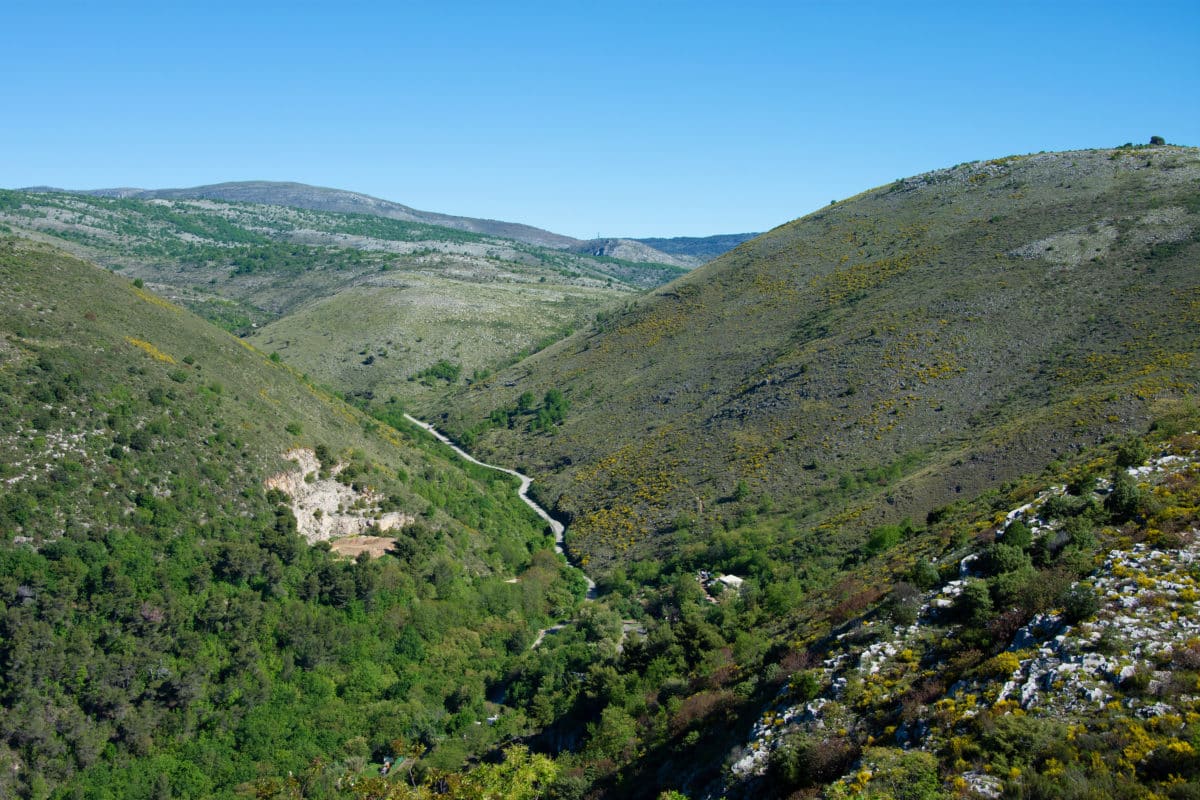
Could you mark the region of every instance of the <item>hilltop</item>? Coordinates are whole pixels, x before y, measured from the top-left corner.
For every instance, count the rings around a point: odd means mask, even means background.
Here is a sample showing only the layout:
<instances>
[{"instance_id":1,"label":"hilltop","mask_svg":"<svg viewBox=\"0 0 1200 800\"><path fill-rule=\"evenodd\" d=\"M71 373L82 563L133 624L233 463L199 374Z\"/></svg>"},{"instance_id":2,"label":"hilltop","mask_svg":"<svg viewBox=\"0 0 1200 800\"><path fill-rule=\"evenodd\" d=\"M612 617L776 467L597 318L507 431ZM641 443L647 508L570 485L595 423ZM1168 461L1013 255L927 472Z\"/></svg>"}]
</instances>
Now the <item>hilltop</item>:
<instances>
[{"instance_id":1,"label":"hilltop","mask_svg":"<svg viewBox=\"0 0 1200 800\"><path fill-rule=\"evenodd\" d=\"M402 204L351 191L315 186L295 182L239 181L184 188L149 189L117 188L73 191L78 194L123 199L213 200L290 207L326 212L367 215L446 228L516 241L537 246L640 262L664 264L691 268L710 260L755 235L742 234L664 239L607 238L582 240L518 223L458 216L418 210ZM51 187L29 187L20 191L62 193L66 191Z\"/></svg>"},{"instance_id":2,"label":"hilltop","mask_svg":"<svg viewBox=\"0 0 1200 800\"><path fill-rule=\"evenodd\" d=\"M1200 153L1191 148L1160 146L1018 156L958 165L873 189L766 233L678 280L599 318L596 325L457 394L442 422L486 456L520 464L539 479L543 499L570 523L567 542L575 554L601 571L625 571L680 551L702 551L726 529L754 531L780 547L805 550L811 575L833 569L862 546L869 528L908 517L919 521L945 503L980 492L1103 437L1144 428L1156 403L1194 392L1200 219ZM536 416L540 398L556 391L556 413Z\"/></svg>"},{"instance_id":3,"label":"hilltop","mask_svg":"<svg viewBox=\"0 0 1200 800\"><path fill-rule=\"evenodd\" d=\"M421 211L402 204L351 191L309 185L295 182L241 181L182 188L150 189L123 188L84 190L79 193L95 196L128 199L215 200L292 207L326 212L362 214L453 229L514 240L535 245L561 249L577 244L578 240L523 224ZM41 190L46 187L35 187L30 190Z\"/></svg>"}]
</instances>

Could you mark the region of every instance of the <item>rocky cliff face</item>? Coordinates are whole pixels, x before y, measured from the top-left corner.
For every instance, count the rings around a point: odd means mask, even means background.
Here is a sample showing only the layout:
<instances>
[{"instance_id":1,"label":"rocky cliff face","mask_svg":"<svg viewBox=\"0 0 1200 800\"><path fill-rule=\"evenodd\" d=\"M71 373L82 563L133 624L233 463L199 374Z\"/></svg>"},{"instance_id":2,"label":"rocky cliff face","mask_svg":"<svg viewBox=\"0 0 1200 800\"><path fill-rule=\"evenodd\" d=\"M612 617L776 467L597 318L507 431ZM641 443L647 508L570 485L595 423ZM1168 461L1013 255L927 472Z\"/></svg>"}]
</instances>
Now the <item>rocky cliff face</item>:
<instances>
[{"instance_id":1,"label":"rocky cliff face","mask_svg":"<svg viewBox=\"0 0 1200 800\"><path fill-rule=\"evenodd\" d=\"M379 506L382 497L370 490L358 491L334 479L344 466L340 464L330 470L330 478L320 478L321 465L312 449L298 448L285 453L285 457L298 465L297 469L279 473L265 480L265 487L283 492L291 498L291 507L300 532L310 543L363 534L372 529L383 532L399 528L415 520L414 516L400 512L382 512Z\"/></svg>"}]
</instances>

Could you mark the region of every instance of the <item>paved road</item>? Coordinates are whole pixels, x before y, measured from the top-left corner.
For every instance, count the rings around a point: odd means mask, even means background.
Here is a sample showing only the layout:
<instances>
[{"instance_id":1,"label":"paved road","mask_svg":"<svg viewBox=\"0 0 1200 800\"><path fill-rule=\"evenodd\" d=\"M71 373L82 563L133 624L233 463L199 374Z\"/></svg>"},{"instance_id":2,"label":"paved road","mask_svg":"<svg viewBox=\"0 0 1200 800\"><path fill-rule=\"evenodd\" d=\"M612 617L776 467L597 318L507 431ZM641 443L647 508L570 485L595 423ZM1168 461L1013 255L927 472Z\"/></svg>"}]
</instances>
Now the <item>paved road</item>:
<instances>
[{"instance_id":1,"label":"paved road","mask_svg":"<svg viewBox=\"0 0 1200 800\"><path fill-rule=\"evenodd\" d=\"M520 481L519 496L535 513L549 524L554 534L556 552L565 555L563 544L564 526L556 520L542 507L529 497L528 490L532 482L531 478L515 470L483 462L474 457L459 447L432 425L405 413L405 419L430 433L439 441L447 445L462 458L472 463L517 477ZM585 574L587 585L587 599L595 599L596 594L595 583ZM539 635L538 642L543 638Z\"/></svg>"}]
</instances>

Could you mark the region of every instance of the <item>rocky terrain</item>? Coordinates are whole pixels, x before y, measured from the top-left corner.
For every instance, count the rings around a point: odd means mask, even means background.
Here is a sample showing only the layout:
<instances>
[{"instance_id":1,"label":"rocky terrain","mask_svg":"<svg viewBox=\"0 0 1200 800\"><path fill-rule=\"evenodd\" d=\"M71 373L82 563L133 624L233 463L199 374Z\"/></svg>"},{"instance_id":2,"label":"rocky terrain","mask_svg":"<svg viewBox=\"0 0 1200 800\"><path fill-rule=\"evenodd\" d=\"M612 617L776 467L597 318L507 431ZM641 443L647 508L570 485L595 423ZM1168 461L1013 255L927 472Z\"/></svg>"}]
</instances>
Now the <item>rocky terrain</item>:
<instances>
[{"instance_id":1,"label":"rocky terrain","mask_svg":"<svg viewBox=\"0 0 1200 800\"><path fill-rule=\"evenodd\" d=\"M369 531L385 533L415 521L416 516L398 511L383 512L379 506L385 497L367 487L358 488L335 480L348 464L341 461L325 471L313 450L304 447L287 451L285 458L296 463L299 469L275 474L265 479L264 486L269 490L278 490L287 495L300 534L311 543L346 537L359 536Z\"/></svg>"},{"instance_id":2,"label":"rocky terrain","mask_svg":"<svg viewBox=\"0 0 1200 800\"><path fill-rule=\"evenodd\" d=\"M1003 724L1003 719L1047 719L1079 734L1101 728L1100 719L1132 719L1159 735L1144 735L1116 757L1131 771L1154 753L1192 752L1172 736L1185 736L1185 722L1200 717L1200 693L1190 675L1200 666L1200 528L1186 527L1166 535L1151 529L1146 540L1130 541L1113 528L1099 535L1112 545L1100 565L1071 587L1068 606L1035 615L1010 637L1005 647L949 686L939 682L948 643L962 633L956 610L963 602L964 588L987 575L978 571L987 554L978 550L958 559L954 578L921 594L911 624L891 625L886 617L867 616L832 639L818 668L793 679L753 725L748 743L735 753L728 770L732 781L743 782L768 775L773 755L800 736L843 735L855 729L873 746L939 754L962 747L964 737L979 735L973 723L986 717L989 725ZM1200 436L1188 434L1177 438L1165 452L1125 471L1145 495L1162 498L1164 503L1187 501L1200 481ZM1052 518L1051 506L1066 495L1066 486L1056 486L1003 515L999 543L1007 526L1021 522L1031 531L1033 545L1065 537L1063 520ZM999 797L1022 772L973 769L964 762L944 782L977 797ZM841 779L842 788L862 791L874 773L867 753L861 765ZM1113 487L1101 479L1084 502L1103 504ZM821 689L798 702L805 681Z\"/></svg>"}]
</instances>

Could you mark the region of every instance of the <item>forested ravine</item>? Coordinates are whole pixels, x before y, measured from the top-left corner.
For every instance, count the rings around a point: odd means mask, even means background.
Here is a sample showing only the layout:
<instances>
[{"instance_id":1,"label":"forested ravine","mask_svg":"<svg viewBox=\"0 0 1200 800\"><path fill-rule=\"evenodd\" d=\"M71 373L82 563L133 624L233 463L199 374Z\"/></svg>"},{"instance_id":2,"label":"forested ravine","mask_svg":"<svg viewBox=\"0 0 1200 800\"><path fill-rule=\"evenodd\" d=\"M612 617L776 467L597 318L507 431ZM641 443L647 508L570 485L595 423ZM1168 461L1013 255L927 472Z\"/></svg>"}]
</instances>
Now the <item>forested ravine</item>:
<instances>
[{"instance_id":1,"label":"forested ravine","mask_svg":"<svg viewBox=\"0 0 1200 800\"><path fill-rule=\"evenodd\" d=\"M448 446L463 459L480 466L505 473L518 478L520 482L518 492L520 499L549 524L554 535L556 552L566 555L563 546L565 528L563 524L552 517L548 512L529 496L528 491L532 483L532 478L512 469L483 462L466 452L432 425L405 413L404 418L413 424L428 432L438 440ZM596 597L596 586L594 581L585 574L587 589L586 599L591 600Z\"/></svg>"}]
</instances>

